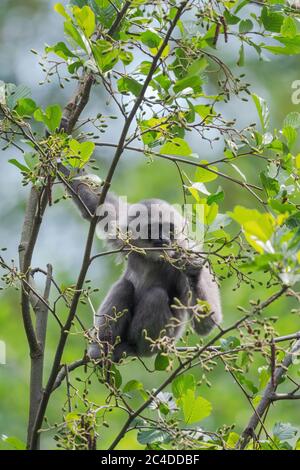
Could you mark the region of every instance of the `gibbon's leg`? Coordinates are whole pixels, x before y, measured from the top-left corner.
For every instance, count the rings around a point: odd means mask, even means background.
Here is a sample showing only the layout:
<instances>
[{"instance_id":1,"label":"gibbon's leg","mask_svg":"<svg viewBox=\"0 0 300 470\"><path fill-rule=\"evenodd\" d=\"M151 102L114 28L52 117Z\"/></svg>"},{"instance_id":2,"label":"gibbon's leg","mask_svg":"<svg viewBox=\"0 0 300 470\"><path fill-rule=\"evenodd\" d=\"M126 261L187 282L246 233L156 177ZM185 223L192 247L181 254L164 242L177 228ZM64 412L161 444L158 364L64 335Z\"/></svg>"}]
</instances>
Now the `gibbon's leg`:
<instances>
[{"instance_id":1,"label":"gibbon's leg","mask_svg":"<svg viewBox=\"0 0 300 470\"><path fill-rule=\"evenodd\" d=\"M193 293L193 304L196 304L197 299L205 301L210 305L210 312L206 316L195 318L195 315L192 321L193 327L199 335L207 335L214 327L222 322L222 312L219 289L218 285L209 269L209 267L205 265L200 270L196 279L194 275L190 283Z\"/></svg>"},{"instance_id":2,"label":"gibbon's leg","mask_svg":"<svg viewBox=\"0 0 300 470\"><path fill-rule=\"evenodd\" d=\"M145 329L146 331L146 336L155 341L163 330L165 330L173 315L169 303L169 297L167 291L159 287L154 287L147 290L141 298L135 308L134 315L130 327L128 337L130 344L134 344L136 348L136 354L142 356L148 356L155 352L155 349L151 350L151 341L145 337ZM172 337L171 328L168 328L167 335Z\"/></svg>"},{"instance_id":3,"label":"gibbon's leg","mask_svg":"<svg viewBox=\"0 0 300 470\"><path fill-rule=\"evenodd\" d=\"M113 347L112 359L118 361L124 351L129 353L133 352L131 346L127 344L126 336L132 319L134 297L134 285L130 282L122 277L118 282L113 285L100 307L96 315L94 328L96 339L90 346L88 350L88 354L91 359L98 359L108 354L109 350ZM114 348L115 342L119 343Z\"/></svg>"}]
</instances>

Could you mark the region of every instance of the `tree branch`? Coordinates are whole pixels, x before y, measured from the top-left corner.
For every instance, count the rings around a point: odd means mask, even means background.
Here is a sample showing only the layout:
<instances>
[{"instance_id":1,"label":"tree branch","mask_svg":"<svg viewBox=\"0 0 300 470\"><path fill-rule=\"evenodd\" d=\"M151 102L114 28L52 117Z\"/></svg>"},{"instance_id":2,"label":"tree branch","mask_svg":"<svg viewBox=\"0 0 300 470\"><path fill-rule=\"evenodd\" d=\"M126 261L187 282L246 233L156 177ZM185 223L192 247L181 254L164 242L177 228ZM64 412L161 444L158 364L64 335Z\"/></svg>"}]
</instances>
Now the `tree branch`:
<instances>
[{"instance_id":1,"label":"tree branch","mask_svg":"<svg viewBox=\"0 0 300 470\"><path fill-rule=\"evenodd\" d=\"M76 370L76 369L85 365L88 364L89 360L88 357L75 361L69 364L66 364L64 368L63 366L58 374L52 389L52 392L56 390L61 384L66 377L67 373L67 371L70 372Z\"/></svg>"},{"instance_id":2,"label":"tree branch","mask_svg":"<svg viewBox=\"0 0 300 470\"><path fill-rule=\"evenodd\" d=\"M28 281L28 272L30 265L39 227L37 216L40 193L32 186L30 193L26 209L19 248L19 259L20 271L23 272ZM21 302L23 322L26 335L30 350L31 357L39 354L40 351L31 316L30 310L30 306L28 289L23 282L22 287Z\"/></svg>"},{"instance_id":3,"label":"tree branch","mask_svg":"<svg viewBox=\"0 0 300 470\"><path fill-rule=\"evenodd\" d=\"M69 134L71 133L78 119L85 107L89 100L90 93L92 86L94 82L94 77L92 72L85 72L73 96L66 106L64 110L63 115L60 126L60 130L63 130ZM126 1L121 9L116 16L115 20L111 27L107 33L108 36L113 36L120 24L131 4L131 1ZM97 38L100 38L99 33Z\"/></svg>"},{"instance_id":4,"label":"tree branch","mask_svg":"<svg viewBox=\"0 0 300 470\"><path fill-rule=\"evenodd\" d=\"M29 417L27 439L27 445L29 445L31 440L33 427L38 407L41 400L43 384L44 354L46 337L48 314L49 309L47 304L48 302L50 292L52 276L52 267L49 263L47 266L47 274L44 291L42 299L38 297L32 292L30 301L36 315L36 325L35 329L37 341L39 346L40 354L33 356L31 360L30 391L30 398Z\"/></svg>"},{"instance_id":5,"label":"tree branch","mask_svg":"<svg viewBox=\"0 0 300 470\"><path fill-rule=\"evenodd\" d=\"M164 159L174 162L184 163L185 164L194 166L205 169L210 172L222 178L227 179L248 189L251 188L262 192L262 188L256 185L239 180L226 174L214 169L210 168L210 163L204 164L176 156L167 155L156 152L152 150L147 150L146 152L143 148L128 146L126 144L124 150L130 150L145 154L148 154L152 156ZM117 144L96 142L95 143L96 146L115 147L117 146Z\"/></svg>"},{"instance_id":6,"label":"tree branch","mask_svg":"<svg viewBox=\"0 0 300 470\"><path fill-rule=\"evenodd\" d=\"M296 400L300 399L300 395L299 394L289 393L280 394L274 393L271 397L271 401L289 400Z\"/></svg>"},{"instance_id":7,"label":"tree branch","mask_svg":"<svg viewBox=\"0 0 300 470\"><path fill-rule=\"evenodd\" d=\"M255 430L261 419L271 403L274 399L274 394L277 387L282 377L286 371L292 363L294 355L300 350L300 339L294 345L290 352L286 356L283 361L281 365L276 368L274 372L274 377L270 379L266 387L261 400L254 413L251 417L248 423L241 436L241 438L237 446L241 450L246 448L250 440L254 435Z\"/></svg>"}]
</instances>

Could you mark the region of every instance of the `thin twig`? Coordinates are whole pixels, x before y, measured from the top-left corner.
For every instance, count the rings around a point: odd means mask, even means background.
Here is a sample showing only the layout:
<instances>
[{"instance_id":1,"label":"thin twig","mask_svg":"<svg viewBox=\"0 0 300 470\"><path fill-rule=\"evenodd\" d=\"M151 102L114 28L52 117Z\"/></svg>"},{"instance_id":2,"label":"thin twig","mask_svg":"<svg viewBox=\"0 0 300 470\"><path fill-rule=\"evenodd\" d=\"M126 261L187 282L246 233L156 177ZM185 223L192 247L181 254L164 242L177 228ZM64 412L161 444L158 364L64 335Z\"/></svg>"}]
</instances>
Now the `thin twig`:
<instances>
[{"instance_id":1,"label":"thin twig","mask_svg":"<svg viewBox=\"0 0 300 470\"><path fill-rule=\"evenodd\" d=\"M272 401L274 401L274 394L277 387L282 377L286 371L292 363L294 355L298 353L300 349L300 339L294 345L290 352L286 355L283 361L276 369L274 373L274 377L270 379L265 389L261 400L255 412L251 417L249 421L242 434L237 446L241 450L246 448L259 422L259 419L262 417Z\"/></svg>"}]
</instances>

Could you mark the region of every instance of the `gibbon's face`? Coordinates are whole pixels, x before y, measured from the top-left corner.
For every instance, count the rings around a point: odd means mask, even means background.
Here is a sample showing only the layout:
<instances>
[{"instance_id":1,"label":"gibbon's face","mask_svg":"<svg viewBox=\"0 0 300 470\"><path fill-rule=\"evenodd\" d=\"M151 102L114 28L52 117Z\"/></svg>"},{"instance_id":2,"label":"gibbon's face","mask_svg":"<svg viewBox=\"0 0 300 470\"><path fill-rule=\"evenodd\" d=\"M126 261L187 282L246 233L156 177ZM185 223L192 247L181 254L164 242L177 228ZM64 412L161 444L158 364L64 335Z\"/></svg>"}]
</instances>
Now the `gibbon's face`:
<instances>
[{"instance_id":1,"label":"gibbon's face","mask_svg":"<svg viewBox=\"0 0 300 470\"><path fill-rule=\"evenodd\" d=\"M128 227L128 232L131 244L138 248L151 249L148 254L155 259L160 258L165 247L171 257L174 251L169 249L182 241L183 234L184 222L181 216L174 208L164 201L156 200L147 200L139 204L132 205L131 210Z\"/></svg>"}]
</instances>

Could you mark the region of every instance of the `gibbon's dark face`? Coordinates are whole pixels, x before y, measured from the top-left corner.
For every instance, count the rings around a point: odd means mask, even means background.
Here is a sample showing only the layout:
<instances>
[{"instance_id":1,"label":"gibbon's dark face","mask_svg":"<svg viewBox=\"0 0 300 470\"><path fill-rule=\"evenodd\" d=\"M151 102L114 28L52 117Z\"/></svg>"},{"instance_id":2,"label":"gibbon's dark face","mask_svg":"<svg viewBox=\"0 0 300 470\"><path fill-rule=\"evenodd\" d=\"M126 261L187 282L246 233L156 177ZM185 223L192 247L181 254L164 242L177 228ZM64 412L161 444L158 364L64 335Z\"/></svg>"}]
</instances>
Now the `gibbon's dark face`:
<instances>
[{"instance_id":1,"label":"gibbon's dark face","mask_svg":"<svg viewBox=\"0 0 300 470\"><path fill-rule=\"evenodd\" d=\"M140 239L141 244L149 245L155 248L164 247L169 247L173 244L174 240L174 223L164 223L155 221L147 224L145 227L142 227L141 234L142 235Z\"/></svg>"},{"instance_id":2,"label":"gibbon's dark face","mask_svg":"<svg viewBox=\"0 0 300 470\"><path fill-rule=\"evenodd\" d=\"M159 249L170 248L182 238L184 222L180 214L170 205L164 201L154 199L142 201L140 204L135 204L131 206L128 227L128 232L131 244L139 248L155 248ZM158 249L157 252L152 252L151 256L155 258L160 257L161 253Z\"/></svg>"}]
</instances>

